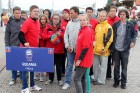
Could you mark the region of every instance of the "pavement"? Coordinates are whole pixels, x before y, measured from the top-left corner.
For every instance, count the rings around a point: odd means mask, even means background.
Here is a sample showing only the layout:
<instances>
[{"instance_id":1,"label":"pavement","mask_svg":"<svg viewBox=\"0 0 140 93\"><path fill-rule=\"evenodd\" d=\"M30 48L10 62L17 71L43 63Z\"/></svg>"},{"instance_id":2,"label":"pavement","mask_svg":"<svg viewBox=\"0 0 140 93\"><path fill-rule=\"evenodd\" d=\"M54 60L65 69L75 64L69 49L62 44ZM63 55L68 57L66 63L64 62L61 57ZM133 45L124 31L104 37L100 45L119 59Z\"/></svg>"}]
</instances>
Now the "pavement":
<instances>
[{"instance_id":1,"label":"pavement","mask_svg":"<svg viewBox=\"0 0 140 93\"><path fill-rule=\"evenodd\" d=\"M128 78L127 89L121 89L120 87L116 88L114 88L112 87L113 83L113 79L107 80L105 85L96 85L96 86L91 83L91 93L140 93L140 61L140 43L140 37L138 37L137 40L136 46L132 49L131 49L129 61L128 68ZM4 68L0 73L0 93L20 93L21 91L21 85L18 78L16 85L10 86L8 84L11 79L11 71L6 70L5 66L5 62L4 41L4 31L3 33L2 28L0 28L0 67ZM35 83L43 89L43 90L39 92L34 91L31 93L75 93L75 90L73 82L72 83L70 88L66 90L62 90L60 86L57 85L57 82L56 77L54 83L51 85L45 85L45 81L48 80L48 77L44 76L44 82L35 81L37 82ZM63 77L63 80L65 80L65 77ZM73 74L74 76L74 73Z\"/></svg>"}]
</instances>

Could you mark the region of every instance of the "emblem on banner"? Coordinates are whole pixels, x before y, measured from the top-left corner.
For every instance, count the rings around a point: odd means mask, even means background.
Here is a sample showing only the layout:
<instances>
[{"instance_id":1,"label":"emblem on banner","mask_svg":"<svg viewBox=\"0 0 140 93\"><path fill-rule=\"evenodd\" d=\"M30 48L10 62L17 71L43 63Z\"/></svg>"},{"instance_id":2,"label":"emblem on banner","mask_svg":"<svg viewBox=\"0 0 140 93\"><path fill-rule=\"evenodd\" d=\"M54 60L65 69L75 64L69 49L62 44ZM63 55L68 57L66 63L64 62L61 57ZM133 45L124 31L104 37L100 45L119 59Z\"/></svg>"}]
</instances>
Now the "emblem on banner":
<instances>
[{"instance_id":1,"label":"emblem on banner","mask_svg":"<svg viewBox=\"0 0 140 93\"><path fill-rule=\"evenodd\" d=\"M31 49L28 49L25 51L26 59L28 62L32 61L33 53Z\"/></svg>"},{"instance_id":2,"label":"emblem on banner","mask_svg":"<svg viewBox=\"0 0 140 93\"><path fill-rule=\"evenodd\" d=\"M10 47L6 47L6 52L11 52L11 48Z\"/></svg>"},{"instance_id":3,"label":"emblem on banner","mask_svg":"<svg viewBox=\"0 0 140 93\"><path fill-rule=\"evenodd\" d=\"M53 49L48 49L48 54L53 54L54 53Z\"/></svg>"}]
</instances>

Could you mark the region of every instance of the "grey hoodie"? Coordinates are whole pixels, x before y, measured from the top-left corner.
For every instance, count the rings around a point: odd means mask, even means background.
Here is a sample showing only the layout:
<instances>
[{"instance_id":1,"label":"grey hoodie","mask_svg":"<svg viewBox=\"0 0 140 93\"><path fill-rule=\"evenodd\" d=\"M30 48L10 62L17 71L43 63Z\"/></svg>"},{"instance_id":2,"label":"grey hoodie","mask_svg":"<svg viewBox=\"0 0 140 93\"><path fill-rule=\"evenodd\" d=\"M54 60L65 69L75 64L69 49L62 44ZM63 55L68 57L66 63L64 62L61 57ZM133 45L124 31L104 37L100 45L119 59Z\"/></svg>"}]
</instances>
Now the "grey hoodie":
<instances>
[{"instance_id":1,"label":"grey hoodie","mask_svg":"<svg viewBox=\"0 0 140 93\"><path fill-rule=\"evenodd\" d=\"M78 33L80 29L80 25L79 18L76 18L72 20L67 24L66 29L64 36L64 38L65 48L66 48L70 47L72 50L73 51L77 50L76 49L76 43L78 35Z\"/></svg>"},{"instance_id":2,"label":"grey hoodie","mask_svg":"<svg viewBox=\"0 0 140 93\"><path fill-rule=\"evenodd\" d=\"M19 46L20 44L20 42L18 38L18 35L20 31L22 24L24 21L23 19L19 19L17 20L13 18L15 17L10 17L10 18L6 27L5 36L5 46Z\"/></svg>"}]
</instances>

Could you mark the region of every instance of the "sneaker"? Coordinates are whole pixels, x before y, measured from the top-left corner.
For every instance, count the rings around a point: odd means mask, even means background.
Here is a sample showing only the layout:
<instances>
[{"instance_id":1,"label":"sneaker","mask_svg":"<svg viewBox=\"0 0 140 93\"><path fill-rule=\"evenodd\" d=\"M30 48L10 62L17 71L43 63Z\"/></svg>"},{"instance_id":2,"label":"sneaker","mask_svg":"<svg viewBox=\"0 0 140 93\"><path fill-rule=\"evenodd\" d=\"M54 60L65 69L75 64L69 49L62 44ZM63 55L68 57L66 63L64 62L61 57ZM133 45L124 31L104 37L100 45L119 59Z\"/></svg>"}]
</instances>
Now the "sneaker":
<instances>
[{"instance_id":1,"label":"sneaker","mask_svg":"<svg viewBox=\"0 0 140 93\"><path fill-rule=\"evenodd\" d=\"M10 86L14 85L16 82L15 80L11 80L9 83Z\"/></svg>"},{"instance_id":2,"label":"sneaker","mask_svg":"<svg viewBox=\"0 0 140 93\"><path fill-rule=\"evenodd\" d=\"M95 79L94 75L91 75L90 77L92 81L95 81Z\"/></svg>"},{"instance_id":3,"label":"sneaker","mask_svg":"<svg viewBox=\"0 0 140 93\"><path fill-rule=\"evenodd\" d=\"M70 86L69 84L65 83L62 88L64 90L68 89Z\"/></svg>"},{"instance_id":4,"label":"sneaker","mask_svg":"<svg viewBox=\"0 0 140 93\"><path fill-rule=\"evenodd\" d=\"M43 78L39 78L39 81L42 82L43 82Z\"/></svg>"},{"instance_id":5,"label":"sneaker","mask_svg":"<svg viewBox=\"0 0 140 93\"><path fill-rule=\"evenodd\" d=\"M21 92L22 93L32 93L28 91L30 90L28 89L27 87L26 89L22 89Z\"/></svg>"},{"instance_id":6,"label":"sneaker","mask_svg":"<svg viewBox=\"0 0 140 93\"><path fill-rule=\"evenodd\" d=\"M63 85L63 81L59 80L61 81L58 81L58 85L61 86Z\"/></svg>"},{"instance_id":7,"label":"sneaker","mask_svg":"<svg viewBox=\"0 0 140 93\"><path fill-rule=\"evenodd\" d=\"M49 80L45 82L45 85L48 85L53 83L53 81L51 80Z\"/></svg>"},{"instance_id":8,"label":"sneaker","mask_svg":"<svg viewBox=\"0 0 140 93\"><path fill-rule=\"evenodd\" d=\"M34 80L37 81L39 80L38 76L34 76Z\"/></svg>"},{"instance_id":9,"label":"sneaker","mask_svg":"<svg viewBox=\"0 0 140 93\"><path fill-rule=\"evenodd\" d=\"M96 81L92 83L95 85L103 85L103 84Z\"/></svg>"},{"instance_id":10,"label":"sneaker","mask_svg":"<svg viewBox=\"0 0 140 93\"><path fill-rule=\"evenodd\" d=\"M126 89L126 84L121 84L121 88L124 89Z\"/></svg>"},{"instance_id":11,"label":"sneaker","mask_svg":"<svg viewBox=\"0 0 140 93\"><path fill-rule=\"evenodd\" d=\"M117 88L119 85L119 83L114 83L113 86L115 88Z\"/></svg>"},{"instance_id":12,"label":"sneaker","mask_svg":"<svg viewBox=\"0 0 140 93\"><path fill-rule=\"evenodd\" d=\"M41 88L36 85L35 84L32 88L31 86L31 91L39 91L43 89Z\"/></svg>"}]
</instances>

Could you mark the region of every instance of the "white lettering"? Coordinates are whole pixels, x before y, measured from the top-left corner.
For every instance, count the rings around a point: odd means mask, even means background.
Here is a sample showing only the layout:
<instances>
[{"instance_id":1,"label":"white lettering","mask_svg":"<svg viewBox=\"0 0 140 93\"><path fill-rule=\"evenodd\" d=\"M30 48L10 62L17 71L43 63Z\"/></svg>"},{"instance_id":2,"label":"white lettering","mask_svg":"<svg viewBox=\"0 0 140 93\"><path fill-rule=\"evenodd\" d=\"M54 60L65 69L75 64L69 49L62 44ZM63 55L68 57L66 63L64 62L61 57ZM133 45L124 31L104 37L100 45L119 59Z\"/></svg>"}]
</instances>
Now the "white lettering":
<instances>
[{"instance_id":1,"label":"white lettering","mask_svg":"<svg viewBox=\"0 0 140 93\"><path fill-rule=\"evenodd\" d=\"M22 63L22 66L34 66L34 67L38 65L35 63Z\"/></svg>"}]
</instances>

